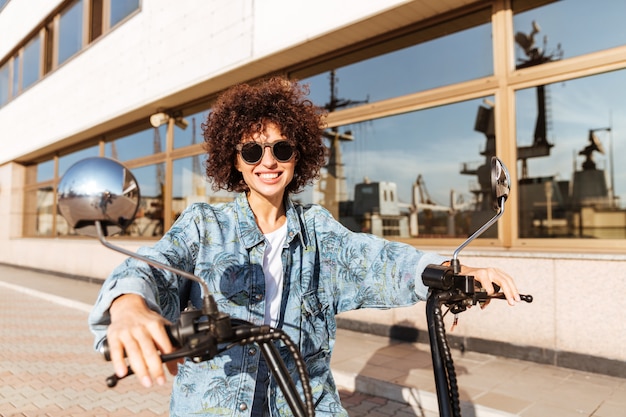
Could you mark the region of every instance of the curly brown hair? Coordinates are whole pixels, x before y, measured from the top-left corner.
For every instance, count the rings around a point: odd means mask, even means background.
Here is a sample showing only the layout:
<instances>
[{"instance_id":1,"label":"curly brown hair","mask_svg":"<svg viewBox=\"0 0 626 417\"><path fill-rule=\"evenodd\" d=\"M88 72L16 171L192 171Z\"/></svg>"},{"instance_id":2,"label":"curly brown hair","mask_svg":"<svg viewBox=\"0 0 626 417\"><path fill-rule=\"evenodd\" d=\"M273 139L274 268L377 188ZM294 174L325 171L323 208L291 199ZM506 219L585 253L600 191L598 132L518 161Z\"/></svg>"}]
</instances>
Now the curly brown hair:
<instances>
[{"instance_id":1,"label":"curly brown hair","mask_svg":"<svg viewBox=\"0 0 626 417\"><path fill-rule=\"evenodd\" d=\"M319 176L319 172L325 161L326 149L322 138L323 128L322 119L325 114L323 109L313 104L307 97L309 91L308 86L280 77L275 77L254 85L242 84L231 87L219 96L202 126L204 141L204 147L208 155L205 165L208 178L212 181L213 190L224 189L230 191L249 191L242 175L235 167L237 154L236 147L243 138L262 132L267 123L274 123L285 137L295 145L298 159L295 165L294 177L286 189L286 193L297 193Z\"/></svg>"}]
</instances>

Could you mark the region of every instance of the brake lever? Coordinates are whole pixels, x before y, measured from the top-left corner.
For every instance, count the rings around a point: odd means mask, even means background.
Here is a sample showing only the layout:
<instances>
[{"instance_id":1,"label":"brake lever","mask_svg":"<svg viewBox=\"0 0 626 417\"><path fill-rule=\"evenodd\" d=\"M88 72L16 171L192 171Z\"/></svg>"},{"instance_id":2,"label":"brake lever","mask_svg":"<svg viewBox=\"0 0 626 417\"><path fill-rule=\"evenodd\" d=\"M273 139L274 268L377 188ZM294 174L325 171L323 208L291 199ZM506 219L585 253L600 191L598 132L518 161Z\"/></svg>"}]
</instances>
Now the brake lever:
<instances>
[{"instance_id":1,"label":"brake lever","mask_svg":"<svg viewBox=\"0 0 626 417\"><path fill-rule=\"evenodd\" d=\"M478 297L477 301L485 301L488 299L507 299L504 293L500 292L501 287L494 283L493 286L494 290L494 294L488 294L483 291L479 291L479 293L483 293L482 297ZM520 300L529 303L533 303L533 296L525 294L519 294ZM480 282L476 281L477 288L481 289L483 288Z\"/></svg>"}]
</instances>

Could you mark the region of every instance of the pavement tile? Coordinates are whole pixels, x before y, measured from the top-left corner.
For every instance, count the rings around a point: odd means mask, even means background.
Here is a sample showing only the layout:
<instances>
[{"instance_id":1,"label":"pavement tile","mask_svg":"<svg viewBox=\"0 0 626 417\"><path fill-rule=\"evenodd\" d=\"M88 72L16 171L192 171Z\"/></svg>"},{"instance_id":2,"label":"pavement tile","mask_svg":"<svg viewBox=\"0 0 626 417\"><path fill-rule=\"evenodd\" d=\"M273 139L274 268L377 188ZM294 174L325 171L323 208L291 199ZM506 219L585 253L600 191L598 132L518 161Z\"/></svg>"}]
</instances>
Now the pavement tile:
<instances>
[{"instance_id":1,"label":"pavement tile","mask_svg":"<svg viewBox=\"0 0 626 417\"><path fill-rule=\"evenodd\" d=\"M131 377L111 390L103 380L112 373L111 366L92 350L92 339L86 324L87 313L97 291L97 285L84 283L13 268L0 265L0 417L36 416L41 417L102 417L126 416L167 417L172 377L164 387L144 388ZM456 365L463 415L467 417L542 417L551 416L624 417L626 406L626 380L551 366L501 358L469 351L462 353L453 348L452 353ZM438 415L429 345L420 343L405 343L378 336L339 329L332 365L343 403L351 417L433 417ZM21 289L26 282L34 287ZM71 293L72 300L62 297Z\"/></svg>"}]
</instances>

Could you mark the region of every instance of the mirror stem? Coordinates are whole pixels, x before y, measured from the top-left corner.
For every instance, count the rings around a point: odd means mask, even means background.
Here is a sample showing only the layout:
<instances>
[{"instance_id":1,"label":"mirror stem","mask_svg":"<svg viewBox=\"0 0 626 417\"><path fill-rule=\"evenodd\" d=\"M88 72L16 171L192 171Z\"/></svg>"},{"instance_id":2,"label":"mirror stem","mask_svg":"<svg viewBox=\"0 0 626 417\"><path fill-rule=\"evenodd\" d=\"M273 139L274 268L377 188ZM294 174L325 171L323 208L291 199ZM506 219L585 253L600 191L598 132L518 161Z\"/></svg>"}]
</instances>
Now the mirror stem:
<instances>
[{"instance_id":1,"label":"mirror stem","mask_svg":"<svg viewBox=\"0 0 626 417\"><path fill-rule=\"evenodd\" d=\"M100 221L96 219L95 224L98 237L101 243L106 247L113 250L128 256L142 261L154 267L166 270L195 282L199 283L202 289L203 299L203 310L205 314L212 315L220 314L216 303L209 291L207 284L197 276L151 259L120 247L114 245L108 242L105 238L104 230Z\"/></svg>"},{"instance_id":2,"label":"mirror stem","mask_svg":"<svg viewBox=\"0 0 626 417\"><path fill-rule=\"evenodd\" d=\"M458 255L460 251L464 248L472 241L479 236L486 230L492 226L502 215L504 213L504 209L506 197L501 197L499 205L500 208L498 213L490 220L481 227L475 232L464 242L454 251L453 256L451 261L451 265L453 268L453 274L460 274L461 265L458 259Z\"/></svg>"}]
</instances>

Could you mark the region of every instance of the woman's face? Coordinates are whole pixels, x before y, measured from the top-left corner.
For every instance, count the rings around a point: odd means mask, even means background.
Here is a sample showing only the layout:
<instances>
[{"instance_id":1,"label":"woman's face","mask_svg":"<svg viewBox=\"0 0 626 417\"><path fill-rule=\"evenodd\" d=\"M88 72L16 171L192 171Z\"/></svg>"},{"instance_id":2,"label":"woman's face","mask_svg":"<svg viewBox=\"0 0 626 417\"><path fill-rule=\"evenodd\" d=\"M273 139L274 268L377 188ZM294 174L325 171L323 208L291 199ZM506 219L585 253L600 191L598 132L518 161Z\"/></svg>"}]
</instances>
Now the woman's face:
<instances>
[{"instance_id":1,"label":"woman's face","mask_svg":"<svg viewBox=\"0 0 626 417\"><path fill-rule=\"evenodd\" d=\"M237 154L236 169L241 172L250 192L249 198L261 197L278 205L282 204L283 195L286 188L293 178L297 158L295 154L288 160L281 163L273 154L277 153L279 159L285 159L284 156L289 154L287 145L280 148L282 144L273 149L268 146L280 141L286 141L279 128L273 123L269 122L264 127L264 131L243 139L238 148L249 142L256 142L264 147L259 161L251 163L243 158L241 150Z\"/></svg>"}]
</instances>

